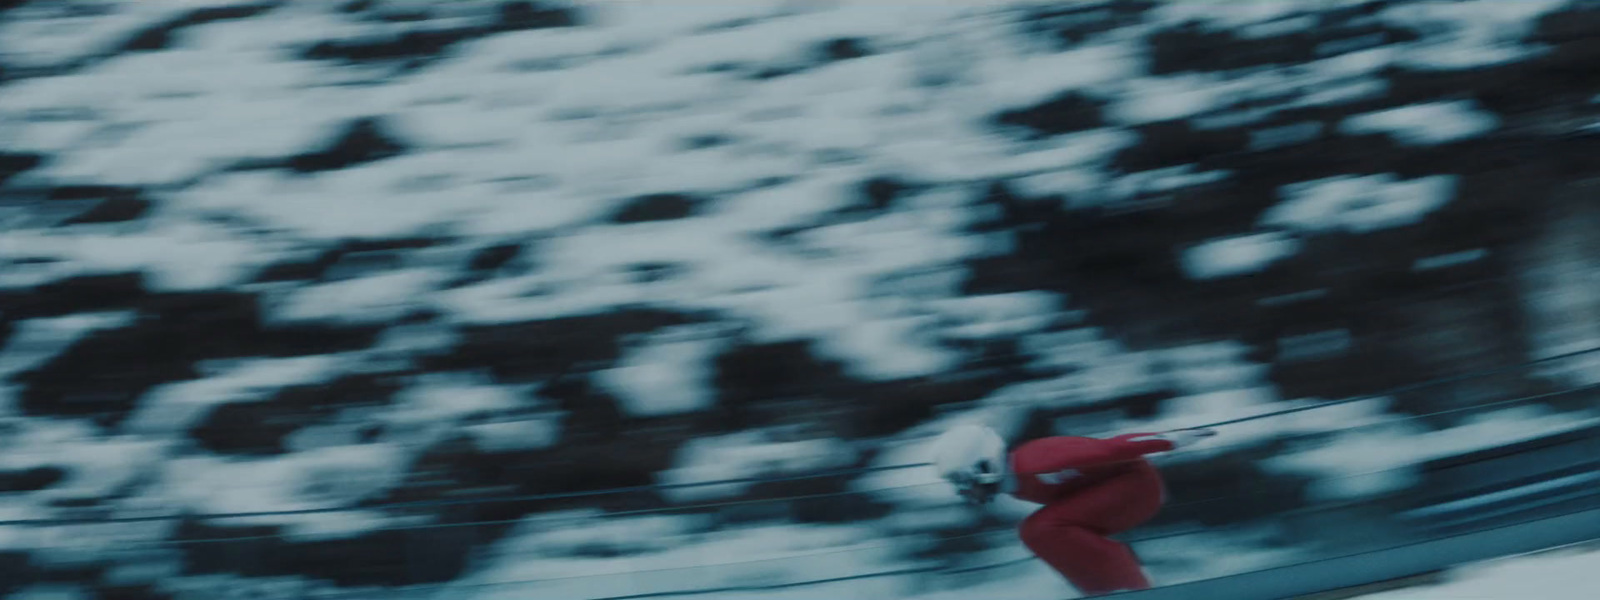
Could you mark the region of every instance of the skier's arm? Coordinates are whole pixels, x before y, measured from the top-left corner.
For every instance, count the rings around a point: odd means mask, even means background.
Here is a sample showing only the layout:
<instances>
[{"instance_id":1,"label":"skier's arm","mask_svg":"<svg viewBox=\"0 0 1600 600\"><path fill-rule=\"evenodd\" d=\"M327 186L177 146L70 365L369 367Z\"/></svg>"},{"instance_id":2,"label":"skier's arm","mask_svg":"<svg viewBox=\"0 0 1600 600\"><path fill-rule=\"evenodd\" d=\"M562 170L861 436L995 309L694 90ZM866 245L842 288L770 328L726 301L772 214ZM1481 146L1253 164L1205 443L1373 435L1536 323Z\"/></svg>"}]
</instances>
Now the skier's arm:
<instances>
[{"instance_id":1,"label":"skier's arm","mask_svg":"<svg viewBox=\"0 0 1600 600\"><path fill-rule=\"evenodd\" d=\"M1193 428L1170 431L1161 433L1139 433L1122 435L1111 439L1126 439L1132 442L1139 443L1147 441L1166 441L1172 446L1165 451L1181 448L1193 445L1203 439L1217 435L1214 430L1206 428Z\"/></svg>"},{"instance_id":2,"label":"skier's arm","mask_svg":"<svg viewBox=\"0 0 1600 600\"><path fill-rule=\"evenodd\" d=\"M1040 440L1025 452L1019 452L1015 460L1018 475L1036 475L1131 461L1148 454L1168 452L1214 434L1208 430L1182 430L1163 433L1136 433L1122 435L1107 439L1066 438Z\"/></svg>"}]
</instances>

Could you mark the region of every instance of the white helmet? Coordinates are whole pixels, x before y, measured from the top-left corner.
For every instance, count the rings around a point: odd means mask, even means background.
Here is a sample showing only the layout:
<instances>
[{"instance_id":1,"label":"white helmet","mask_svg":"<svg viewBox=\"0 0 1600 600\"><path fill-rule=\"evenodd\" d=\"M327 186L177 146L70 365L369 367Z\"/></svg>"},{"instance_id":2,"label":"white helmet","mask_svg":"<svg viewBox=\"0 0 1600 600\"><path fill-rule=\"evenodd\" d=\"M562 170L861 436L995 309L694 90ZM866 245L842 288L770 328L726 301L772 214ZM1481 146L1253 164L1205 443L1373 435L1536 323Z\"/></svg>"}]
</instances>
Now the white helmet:
<instances>
[{"instance_id":1,"label":"white helmet","mask_svg":"<svg viewBox=\"0 0 1600 600\"><path fill-rule=\"evenodd\" d=\"M939 476L951 482L965 495L977 488L988 488L991 494L1004 479L1007 468L1006 443L995 431L983 426L964 423L948 430L935 441L933 464Z\"/></svg>"}]
</instances>

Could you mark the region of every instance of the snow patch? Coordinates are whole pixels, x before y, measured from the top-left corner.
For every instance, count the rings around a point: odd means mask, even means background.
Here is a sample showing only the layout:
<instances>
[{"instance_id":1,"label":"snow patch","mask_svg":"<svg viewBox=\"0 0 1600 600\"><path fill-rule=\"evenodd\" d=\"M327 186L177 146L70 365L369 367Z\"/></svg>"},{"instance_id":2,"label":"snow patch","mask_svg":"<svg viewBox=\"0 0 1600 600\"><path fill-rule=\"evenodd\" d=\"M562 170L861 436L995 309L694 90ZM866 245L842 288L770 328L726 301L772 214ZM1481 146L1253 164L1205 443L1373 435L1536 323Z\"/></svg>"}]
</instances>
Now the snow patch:
<instances>
[{"instance_id":1,"label":"snow patch","mask_svg":"<svg viewBox=\"0 0 1600 600\"><path fill-rule=\"evenodd\" d=\"M279 245L197 222L158 219L152 224L133 227L80 227L67 230L8 232L0 254L7 257L45 257L63 261L79 274L95 273L144 272L146 287L152 291L184 291L217 289L236 284L282 249Z\"/></svg>"},{"instance_id":2,"label":"snow patch","mask_svg":"<svg viewBox=\"0 0 1600 600\"><path fill-rule=\"evenodd\" d=\"M1261 218L1261 226L1287 227L1295 230L1316 232L1341 229L1353 233L1368 233L1376 230L1417 224L1428 214L1441 208L1453 198L1457 184L1457 177L1452 175L1437 175L1402 181L1392 173L1366 176L1340 176L1287 185L1280 189L1284 201L1268 210Z\"/></svg>"},{"instance_id":3,"label":"snow patch","mask_svg":"<svg viewBox=\"0 0 1600 600\"><path fill-rule=\"evenodd\" d=\"M1284 233L1271 232L1207 240L1184 251L1181 261L1187 275L1192 279L1200 280L1238 276L1262 271L1275 262L1296 254L1301 248L1300 241Z\"/></svg>"},{"instance_id":4,"label":"snow patch","mask_svg":"<svg viewBox=\"0 0 1600 600\"><path fill-rule=\"evenodd\" d=\"M281 512L347 507L385 492L403 478L411 451L401 446L376 443L312 449L267 459L237 459L198 455L175 457L164 463L160 488L169 501L198 513L223 514L274 512L278 514L218 518L216 522L233 526L285 525L291 536L332 537L356 535L384 525L386 519L381 511L356 510L322 513L285 514Z\"/></svg>"},{"instance_id":5,"label":"snow patch","mask_svg":"<svg viewBox=\"0 0 1600 600\"><path fill-rule=\"evenodd\" d=\"M256 400L285 387L322 383L334 377L350 364L351 357L346 355L318 355L277 359L248 359L202 363L198 368L208 376L201 379L164 384L147 393L122 427L125 432L141 435L164 436L184 431L216 405L241 400Z\"/></svg>"},{"instance_id":6,"label":"snow patch","mask_svg":"<svg viewBox=\"0 0 1600 600\"><path fill-rule=\"evenodd\" d=\"M1568 5L1567 0L1533 0L1514 2L1504 2L1497 0L1470 0L1463 2L1444 0L1425 0L1391 5L1380 11L1379 17L1389 24L1432 33L1410 47L1400 62L1416 68L1434 70L1465 69L1495 65L1523 59L1538 53L1540 49L1522 41L1532 31L1538 17Z\"/></svg>"},{"instance_id":7,"label":"snow patch","mask_svg":"<svg viewBox=\"0 0 1600 600\"><path fill-rule=\"evenodd\" d=\"M680 448L674 467L660 473L658 477L659 484L671 486L742 479L760 476L777 476L848 467L855 458L855 452L841 440L819 439L792 441L773 441L761 432L745 432L715 437L703 437L690 440ZM723 484L673 488L662 491L668 499L678 503L734 496L744 493L754 482Z\"/></svg>"},{"instance_id":8,"label":"snow patch","mask_svg":"<svg viewBox=\"0 0 1600 600\"><path fill-rule=\"evenodd\" d=\"M1472 416L1459 426L1430 432L1415 421L1394 417L1360 425L1350 425L1335 432L1322 446L1275 456L1263 462L1263 466L1275 471L1313 474L1321 477L1312 487L1311 493L1317 500L1337 500L1367 497L1403 489L1415 483L1417 476L1416 467L1426 461L1510 444L1600 424L1600 414L1558 414L1545 407L1529 405L1510 408Z\"/></svg>"},{"instance_id":9,"label":"snow patch","mask_svg":"<svg viewBox=\"0 0 1600 600\"><path fill-rule=\"evenodd\" d=\"M1497 116L1480 108L1471 100L1458 100L1417 104L1374 112L1347 118L1339 126L1340 132L1351 135L1386 133L1404 145L1413 146L1435 145L1463 140L1483 135L1499 127L1500 121Z\"/></svg>"},{"instance_id":10,"label":"snow patch","mask_svg":"<svg viewBox=\"0 0 1600 600\"><path fill-rule=\"evenodd\" d=\"M628 351L617 367L597 373L598 382L618 396L625 414L636 417L652 417L700 411L711 407L715 400L713 385L712 361L722 344L714 339L681 339L668 333L664 333Z\"/></svg>"},{"instance_id":11,"label":"snow patch","mask_svg":"<svg viewBox=\"0 0 1600 600\"><path fill-rule=\"evenodd\" d=\"M413 269L299 287L271 311L272 318L287 321L339 321L363 324L385 323L396 320L423 306L435 286L443 282L447 276L439 272L425 269Z\"/></svg>"}]
</instances>

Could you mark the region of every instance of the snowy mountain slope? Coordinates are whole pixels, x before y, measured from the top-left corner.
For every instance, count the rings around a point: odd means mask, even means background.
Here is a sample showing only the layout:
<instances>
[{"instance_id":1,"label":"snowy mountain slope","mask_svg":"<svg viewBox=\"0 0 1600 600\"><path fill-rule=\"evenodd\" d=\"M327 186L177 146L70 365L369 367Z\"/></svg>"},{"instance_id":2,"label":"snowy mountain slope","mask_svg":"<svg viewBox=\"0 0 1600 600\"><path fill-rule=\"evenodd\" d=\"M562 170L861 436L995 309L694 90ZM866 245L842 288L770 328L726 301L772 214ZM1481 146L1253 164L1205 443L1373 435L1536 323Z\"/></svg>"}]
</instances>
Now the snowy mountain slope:
<instances>
[{"instance_id":1,"label":"snowy mountain slope","mask_svg":"<svg viewBox=\"0 0 1600 600\"><path fill-rule=\"evenodd\" d=\"M61 583L100 597L175 597L227 588L297 591L541 579L541 598L651 592L696 572L705 585L840 576L864 570L1015 558L1020 550L1005 529L979 535L926 473L915 470L643 493L443 505L451 499L540 495L918 462L916 440L949 418L1016 410L1033 433L1093 408L1082 428L1171 427L1245 416L1549 354L1552 327L1586 311L1581 277L1518 278L1529 266L1592 274L1584 239L1558 243L1559 224L1594 217L1577 203L1553 201L1593 175L1593 11L1552 2L1381 2L1194 4L729 3L65 1L0 3L0 301L8 520L172 516L171 520L42 527L6 524L6 560L31 565L9 585ZM1229 444L1174 465L1182 507L1163 525L1242 523L1239 532L1141 545L1161 577L1174 580L1294 559L1254 519L1314 502L1403 489L1419 461L1590 424L1581 400L1475 415L1471 403L1550 389L1586 372L1577 360L1564 373L1491 377L1229 428ZM1035 565L1017 566L1007 592L1047 598L1061 584ZM1203 561L1219 543L1240 547L1236 564ZM1234 502L1203 501L1246 484L1265 492ZM1404 455L1351 452L1396 440L1413 444ZM621 577L614 573L730 562L766 560ZM528 594L492 585L461 593ZM195 514L273 513L211 520Z\"/></svg>"},{"instance_id":2,"label":"snowy mountain slope","mask_svg":"<svg viewBox=\"0 0 1600 600\"><path fill-rule=\"evenodd\" d=\"M1551 599L1582 598L1587 596L1586 583L1600 555L1593 548L1580 545L1551 551L1464 566L1447 573L1436 584L1360 596L1372 600L1427 600L1468 597L1481 598L1515 598L1533 595Z\"/></svg>"}]
</instances>

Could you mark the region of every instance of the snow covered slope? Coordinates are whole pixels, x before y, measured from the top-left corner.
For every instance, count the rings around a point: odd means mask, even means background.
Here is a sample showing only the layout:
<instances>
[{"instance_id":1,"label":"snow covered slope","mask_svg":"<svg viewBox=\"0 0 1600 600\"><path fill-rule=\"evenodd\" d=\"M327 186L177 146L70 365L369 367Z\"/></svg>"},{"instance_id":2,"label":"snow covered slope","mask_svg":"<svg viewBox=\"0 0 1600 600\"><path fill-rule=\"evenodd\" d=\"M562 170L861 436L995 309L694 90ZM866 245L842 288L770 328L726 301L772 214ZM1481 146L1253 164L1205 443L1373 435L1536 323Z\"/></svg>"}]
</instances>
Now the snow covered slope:
<instances>
[{"instance_id":1,"label":"snow covered slope","mask_svg":"<svg viewBox=\"0 0 1600 600\"><path fill-rule=\"evenodd\" d=\"M1530 555L1463 566L1445 574L1443 580L1436 584L1360 596L1366 600L1440 600L1470 598L1492 599L1547 598L1554 600L1580 600L1591 596L1593 577L1596 568L1600 568L1600 552L1591 547L1580 546Z\"/></svg>"},{"instance_id":2,"label":"snow covered slope","mask_svg":"<svg viewBox=\"0 0 1600 600\"><path fill-rule=\"evenodd\" d=\"M1250 416L1600 344L1592 329L1565 329L1595 310L1587 180L1600 173L1596 10L1559 1L1107 2L549 2L520 0L0 0L0 594L77 594L89 598L346 597L422 595L589 598L694 587L779 584L881 570L973 567L1023 558L1010 529L954 510L947 490L920 469L769 480L922 461L919 441L950 421L1011 412L1019 433L1173 427ZM1140 547L1161 579L1175 581L1290 561L1307 550L1260 516L1407 489L1425 460L1588 426L1597 416L1587 395L1482 409L1475 404L1596 381L1594 356L1229 427L1226 444L1173 461L1177 506ZM995 570L839 585L875 598L940 594L956 577L994 597L1052 597L1062 584L1033 563ZM599 490L728 480L768 479L610 495ZM821 587L769 592L809 597Z\"/></svg>"}]
</instances>

